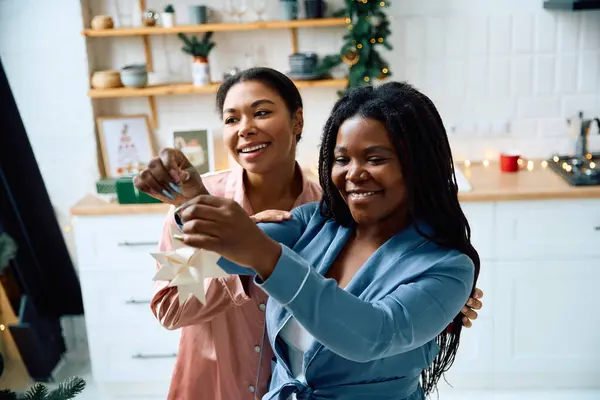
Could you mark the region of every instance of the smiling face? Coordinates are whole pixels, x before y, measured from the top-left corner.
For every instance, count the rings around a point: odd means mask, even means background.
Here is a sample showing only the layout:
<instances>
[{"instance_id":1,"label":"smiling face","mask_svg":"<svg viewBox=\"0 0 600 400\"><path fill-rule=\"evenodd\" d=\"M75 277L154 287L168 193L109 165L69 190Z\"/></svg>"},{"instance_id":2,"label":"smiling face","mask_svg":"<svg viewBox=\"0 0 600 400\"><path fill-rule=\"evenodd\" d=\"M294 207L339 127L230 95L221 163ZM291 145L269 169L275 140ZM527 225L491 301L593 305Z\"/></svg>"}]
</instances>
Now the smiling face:
<instances>
[{"instance_id":1,"label":"smiling face","mask_svg":"<svg viewBox=\"0 0 600 400\"><path fill-rule=\"evenodd\" d=\"M400 163L397 152L390 139L385 125L379 121L355 116L344 121L339 128L334 151L334 160L331 172L331 178L341 196L347 204L354 221L359 224L374 224L388 218L401 218L403 221L406 216L406 190Z\"/></svg>"},{"instance_id":2,"label":"smiling face","mask_svg":"<svg viewBox=\"0 0 600 400\"><path fill-rule=\"evenodd\" d=\"M264 173L295 159L296 137L302 130L302 109L298 110L291 115L282 97L269 87L258 81L245 81L236 84L230 88L224 101L222 119L224 123L223 138L231 154L244 169L254 173Z\"/></svg>"}]
</instances>

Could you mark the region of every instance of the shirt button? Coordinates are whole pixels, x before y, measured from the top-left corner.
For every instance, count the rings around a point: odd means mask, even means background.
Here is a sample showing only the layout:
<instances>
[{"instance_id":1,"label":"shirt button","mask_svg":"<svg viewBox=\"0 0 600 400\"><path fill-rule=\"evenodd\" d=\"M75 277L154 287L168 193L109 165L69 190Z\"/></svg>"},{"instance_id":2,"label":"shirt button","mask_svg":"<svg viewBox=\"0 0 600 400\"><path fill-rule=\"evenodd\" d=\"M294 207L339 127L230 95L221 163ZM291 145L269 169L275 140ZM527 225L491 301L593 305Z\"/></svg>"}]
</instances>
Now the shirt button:
<instances>
[{"instance_id":1,"label":"shirt button","mask_svg":"<svg viewBox=\"0 0 600 400\"><path fill-rule=\"evenodd\" d=\"M254 393L255 391L255 387L252 385L251 384L248 388L248 389L250 393Z\"/></svg>"},{"instance_id":2,"label":"shirt button","mask_svg":"<svg viewBox=\"0 0 600 400\"><path fill-rule=\"evenodd\" d=\"M256 347L255 345L255 349L254 347L256 353L260 353L261 349L261 347L257 345Z\"/></svg>"},{"instance_id":3,"label":"shirt button","mask_svg":"<svg viewBox=\"0 0 600 400\"><path fill-rule=\"evenodd\" d=\"M262 303L260 305L259 303L259 308L261 311L265 311L266 307L266 305Z\"/></svg>"}]
</instances>

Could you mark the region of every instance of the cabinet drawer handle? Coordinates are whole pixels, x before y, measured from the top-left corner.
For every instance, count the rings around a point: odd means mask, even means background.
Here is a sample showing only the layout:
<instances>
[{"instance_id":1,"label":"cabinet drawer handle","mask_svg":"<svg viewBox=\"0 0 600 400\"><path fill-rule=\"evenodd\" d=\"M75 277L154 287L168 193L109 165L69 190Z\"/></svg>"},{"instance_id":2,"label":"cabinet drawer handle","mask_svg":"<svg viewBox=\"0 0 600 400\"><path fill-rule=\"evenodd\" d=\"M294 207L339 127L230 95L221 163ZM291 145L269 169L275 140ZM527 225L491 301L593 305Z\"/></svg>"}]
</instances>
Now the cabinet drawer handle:
<instances>
[{"instance_id":1,"label":"cabinet drawer handle","mask_svg":"<svg viewBox=\"0 0 600 400\"><path fill-rule=\"evenodd\" d=\"M159 245L157 241L137 242L133 242L123 241L125 242L120 242L119 241L118 246L122 247L126 247L145 246L155 246Z\"/></svg>"},{"instance_id":2,"label":"cabinet drawer handle","mask_svg":"<svg viewBox=\"0 0 600 400\"><path fill-rule=\"evenodd\" d=\"M126 301L125 300L125 304L131 305L144 304L149 304L152 302L149 300L143 300L131 299Z\"/></svg>"},{"instance_id":3,"label":"cabinet drawer handle","mask_svg":"<svg viewBox=\"0 0 600 400\"><path fill-rule=\"evenodd\" d=\"M139 353L137 354L132 355L133 360L134 359L152 359L171 358L175 358L177 357L177 353L162 354L146 354Z\"/></svg>"}]
</instances>

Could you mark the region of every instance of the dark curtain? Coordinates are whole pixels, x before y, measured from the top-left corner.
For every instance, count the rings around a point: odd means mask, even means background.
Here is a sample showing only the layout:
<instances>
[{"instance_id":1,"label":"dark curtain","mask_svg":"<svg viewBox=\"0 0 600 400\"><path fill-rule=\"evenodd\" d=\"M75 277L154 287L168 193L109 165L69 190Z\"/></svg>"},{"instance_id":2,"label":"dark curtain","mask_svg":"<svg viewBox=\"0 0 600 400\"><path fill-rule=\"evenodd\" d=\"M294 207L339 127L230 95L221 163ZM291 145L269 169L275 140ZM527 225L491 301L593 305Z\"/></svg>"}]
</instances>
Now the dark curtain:
<instances>
[{"instance_id":1,"label":"dark curtain","mask_svg":"<svg viewBox=\"0 0 600 400\"><path fill-rule=\"evenodd\" d=\"M40 172L0 59L0 105L1 109L0 128L0 230L9 234L16 241L18 248L17 255L13 266L23 292L33 304L40 316L57 318L62 316L83 314L83 309L80 285Z\"/></svg>"}]
</instances>

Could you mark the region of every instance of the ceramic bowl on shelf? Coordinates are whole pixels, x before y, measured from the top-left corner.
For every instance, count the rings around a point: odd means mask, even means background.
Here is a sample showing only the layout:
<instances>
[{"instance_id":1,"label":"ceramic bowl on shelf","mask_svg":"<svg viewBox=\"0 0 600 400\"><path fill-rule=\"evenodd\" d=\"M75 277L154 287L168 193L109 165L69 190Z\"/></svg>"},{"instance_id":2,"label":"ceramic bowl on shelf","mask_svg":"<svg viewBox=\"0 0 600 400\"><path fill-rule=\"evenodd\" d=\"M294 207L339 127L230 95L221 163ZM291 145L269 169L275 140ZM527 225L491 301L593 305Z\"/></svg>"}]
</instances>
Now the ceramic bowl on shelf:
<instances>
[{"instance_id":1,"label":"ceramic bowl on shelf","mask_svg":"<svg viewBox=\"0 0 600 400\"><path fill-rule=\"evenodd\" d=\"M105 70L103 71L95 71L92 75L91 80L91 84L92 88L96 89L100 89L117 88L122 86L121 77L119 71L111 70Z\"/></svg>"},{"instance_id":2,"label":"ceramic bowl on shelf","mask_svg":"<svg viewBox=\"0 0 600 400\"><path fill-rule=\"evenodd\" d=\"M129 87L139 88L146 87L148 83L148 74L146 66L143 64L133 64L125 66L121 69L121 80L124 86Z\"/></svg>"},{"instance_id":3,"label":"ceramic bowl on shelf","mask_svg":"<svg viewBox=\"0 0 600 400\"><path fill-rule=\"evenodd\" d=\"M104 15L98 15L94 17L93 18L91 22L91 27L92 29L97 30L112 29L114 27L114 23L112 17Z\"/></svg>"}]
</instances>

